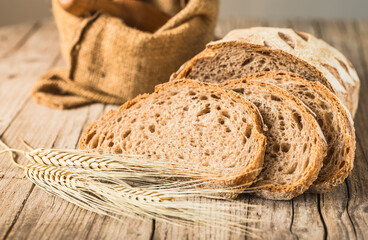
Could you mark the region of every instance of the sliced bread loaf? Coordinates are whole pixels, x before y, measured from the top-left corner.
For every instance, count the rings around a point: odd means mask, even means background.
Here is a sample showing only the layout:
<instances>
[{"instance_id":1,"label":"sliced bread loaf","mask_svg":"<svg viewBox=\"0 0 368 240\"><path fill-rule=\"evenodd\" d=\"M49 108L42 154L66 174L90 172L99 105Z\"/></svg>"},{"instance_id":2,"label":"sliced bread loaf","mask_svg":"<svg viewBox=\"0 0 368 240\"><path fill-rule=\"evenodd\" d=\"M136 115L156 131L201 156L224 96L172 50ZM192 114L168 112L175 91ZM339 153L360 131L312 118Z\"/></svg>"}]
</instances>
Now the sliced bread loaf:
<instances>
[{"instance_id":1,"label":"sliced bread loaf","mask_svg":"<svg viewBox=\"0 0 368 240\"><path fill-rule=\"evenodd\" d=\"M272 84L245 78L241 79L228 81L218 85L227 90L233 90L253 103L258 107L263 118L265 126L269 129L265 132L267 139L267 143L263 169L253 186L256 195L269 199L282 200L287 200L299 195L308 189L311 184L315 181L322 166L322 162L326 152L326 143L320 128L309 109L298 99L284 90Z\"/></svg>"},{"instance_id":2,"label":"sliced bread loaf","mask_svg":"<svg viewBox=\"0 0 368 240\"><path fill-rule=\"evenodd\" d=\"M291 29L279 28L256 27L254 28L234 30L227 34L222 40L208 44L205 50L191 60L176 73L172 77L183 78L197 79L208 82L218 82L225 79L235 79L243 76L247 74L252 74L265 71L271 71L282 70L299 74L311 81L318 81L336 93L336 94L354 116L356 112L358 104L360 82L356 72L351 63L340 52L323 41L312 36L310 34L297 32Z\"/></svg>"},{"instance_id":3,"label":"sliced bread loaf","mask_svg":"<svg viewBox=\"0 0 368 240\"><path fill-rule=\"evenodd\" d=\"M355 133L352 119L349 112L345 109L338 98L324 86L318 82L311 82L306 80L300 76L295 74L284 72L270 72L257 74L247 76L247 79L268 82L276 85L282 88L297 97L305 104L316 114L316 118L326 139L328 146L327 154L323 161L323 166L317 179L309 189L314 192L321 193L330 191L335 186L342 183L352 170L355 154Z\"/></svg>"},{"instance_id":4,"label":"sliced bread loaf","mask_svg":"<svg viewBox=\"0 0 368 240\"><path fill-rule=\"evenodd\" d=\"M263 123L257 108L251 103L232 91L224 90L215 85L188 80L181 80L171 82L158 86L153 94L139 96L121 106L117 111L111 110L99 120L93 123L83 134L79 142L80 149L97 151L107 153L115 153L148 155L168 161L176 161L186 164L194 169L207 170L222 177L214 185L236 186L243 185L243 187L227 197L234 197L251 184L262 168L266 142L262 130Z\"/></svg>"}]
</instances>

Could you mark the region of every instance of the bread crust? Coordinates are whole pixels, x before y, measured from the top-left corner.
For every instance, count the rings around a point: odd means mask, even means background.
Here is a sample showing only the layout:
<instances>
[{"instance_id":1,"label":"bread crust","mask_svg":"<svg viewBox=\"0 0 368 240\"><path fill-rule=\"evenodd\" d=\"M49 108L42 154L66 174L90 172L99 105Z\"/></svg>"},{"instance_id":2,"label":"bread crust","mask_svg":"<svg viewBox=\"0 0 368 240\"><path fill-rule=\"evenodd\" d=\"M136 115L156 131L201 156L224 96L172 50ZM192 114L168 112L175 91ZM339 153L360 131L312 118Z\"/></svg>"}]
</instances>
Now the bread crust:
<instances>
[{"instance_id":1,"label":"bread crust","mask_svg":"<svg viewBox=\"0 0 368 240\"><path fill-rule=\"evenodd\" d=\"M230 80L219 84L219 87L230 89L239 85L240 84L251 84L266 88L271 92L276 94L276 96L281 96L292 101L295 105L303 114L303 116L310 125L313 132L311 134L316 141L312 148L309 160L311 164L310 170L302 177L292 184L279 185L271 184L262 186L261 181L256 182L252 185L254 188L254 194L261 197L274 200L289 200L305 192L313 183L317 178L320 170L323 164L323 159L326 154L327 145L322 132L317 122L314 118L310 111L299 99L280 88L275 85L261 81L257 81L247 77L244 77L240 79Z\"/></svg>"},{"instance_id":2,"label":"bread crust","mask_svg":"<svg viewBox=\"0 0 368 240\"><path fill-rule=\"evenodd\" d=\"M221 194L225 197L230 198L234 198L239 194L244 191L245 188L252 184L253 181L260 172L262 168L266 142L266 138L263 134L263 121L258 109L250 102L246 100L234 92L222 89L215 85L186 79L178 80L159 85L155 89L154 93L158 93L172 86L189 86L199 88L203 88L223 94L235 101L240 103L247 107L252 114L251 118L254 120L254 136L258 139L259 145L253 161L244 169L236 175L226 177L210 182L211 188L215 188L244 185L242 189L235 190L231 193ZM100 119L91 124L84 132L81 137L79 143L79 148L83 150L95 150L100 152L104 152L104 149L90 149L87 144L87 135L102 121L109 119L110 116L126 110L142 100L154 95L148 94L138 96L134 99L124 104L117 110L111 110Z\"/></svg>"}]
</instances>

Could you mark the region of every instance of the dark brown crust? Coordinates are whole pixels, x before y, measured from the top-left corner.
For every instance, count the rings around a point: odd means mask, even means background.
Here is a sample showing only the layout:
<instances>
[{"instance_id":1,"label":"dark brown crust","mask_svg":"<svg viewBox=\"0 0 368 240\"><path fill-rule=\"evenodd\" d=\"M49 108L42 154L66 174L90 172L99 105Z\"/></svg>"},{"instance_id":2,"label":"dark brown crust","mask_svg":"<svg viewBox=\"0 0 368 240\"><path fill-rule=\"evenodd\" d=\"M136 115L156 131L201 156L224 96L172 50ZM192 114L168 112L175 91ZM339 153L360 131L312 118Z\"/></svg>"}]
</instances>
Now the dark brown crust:
<instances>
[{"instance_id":1,"label":"dark brown crust","mask_svg":"<svg viewBox=\"0 0 368 240\"><path fill-rule=\"evenodd\" d=\"M312 154L310 157L310 161L314 164L314 168L303 177L291 185L275 186L260 186L256 183L254 184L255 190L254 194L261 197L276 200L289 200L305 192L313 183L317 178L320 170L323 164L323 159L326 154L327 145L321 132L318 124L310 112L310 110L298 99L284 90L272 84L250 79L252 78L244 77L242 79L230 80L218 85L223 88L235 86L239 84L252 84L264 87L275 93L275 94L291 101L299 108L307 122L312 125L312 129L314 129L313 137L314 135L317 139L317 143L313 145Z\"/></svg>"},{"instance_id":2,"label":"dark brown crust","mask_svg":"<svg viewBox=\"0 0 368 240\"><path fill-rule=\"evenodd\" d=\"M349 154L345 159L346 163L344 167L326 179L319 176L315 182L311 186L309 190L310 192L319 193L323 193L331 191L334 187L344 182L347 177L353 168L354 162L356 143L354 126L350 115L336 95L332 93L324 86L318 82L311 82L305 79L300 75L282 71L275 72L267 72L249 75L248 74L247 79L273 78L277 77L281 75L289 80L301 83L305 85L324 96L324 98L329 100L338 110L338 113L343 121L341 128L346 130L345 136L346 142L346 147L350 148Z\"/></svg>"},{"instance_id":3,"label":"dark brown crust","mask_svg":"<svg viewBox=\"0 0 368 240\"><path fill-rule=\"evenodd\" d=\"M254 44L237 41L225 41L227 42L211 43L206 46L206 49L194 57L183 66L174 74L172 76L178 79L182 78L186 78L191 70L198 60L208 58L212 58L213 55L215 55L217 49L224 47L241 46L245 49L249 51L263 52L267 53L272 54L279 57L281 56L301 63L311 72L318 76L320 82L325 86L331 91L334 92L333 88L330 83L325 77L317 68L305 61L293 55L281 50L268 47L261 45Z\"/></svg>"},{"instance_id":4,"label":"dark brown crust","mask_svg":"<svg viewBox=\"0 0 368 240\"><path fill-rule=\"evenodd\" d=\"M216 182L211 182L211 186L215 188L223 186L237 186L245 184L241 191L236 191L232 194L225 194L226 197L230 198L234 198L248 186L252 184L253 181L260 172L262 168L265 148L266 144L266 137L262 133L263 125L263 121L256 107L251 103L232 91L222 89L214 85L186 79L173 81L156 86L155 93L162 91L171 86L176 85L180 85L191 86L201 88L206 88L210 90L216 91L228 96L233 100L241 103L249 109L253 113L252 119L254 119L256 137L260 139L260 142L257 154L252 163L241 173L236 176L231 176L231 178L221 179ZM151 96L148 94L138 96L134 99L124 104L117 110L111 110L100 119L91 124L90 127L85 130L79 142L79 148L83 150L87 150L86 139L89 132L101 121L118 112L126 110L138 102Z\"/></svg>"}]
</instances>

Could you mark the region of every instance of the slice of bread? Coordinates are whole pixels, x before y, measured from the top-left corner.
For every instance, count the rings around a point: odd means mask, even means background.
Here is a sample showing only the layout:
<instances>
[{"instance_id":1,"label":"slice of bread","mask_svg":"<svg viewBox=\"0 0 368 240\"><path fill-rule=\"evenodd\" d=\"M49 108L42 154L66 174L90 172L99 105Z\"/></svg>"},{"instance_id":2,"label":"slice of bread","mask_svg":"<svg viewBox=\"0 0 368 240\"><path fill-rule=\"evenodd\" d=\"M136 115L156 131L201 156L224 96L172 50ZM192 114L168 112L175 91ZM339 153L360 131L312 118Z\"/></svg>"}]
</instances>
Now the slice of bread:
<instances>
[{"instance_id":1,"label":"slice of bread","mask_svg":"<svg viewBox=\"0 0 368 240\"><path fill-rule=\"evenodd\" d=\"M352 119L349 113L341 103L339 99L325 87L318 82L309 82L299 75L285 72L268 72L247 76L247 79L268 82L276 85L282 88L297 97L305 104L316 114L316 118L326 139L328 146L327 154L323 161L323 166L316 181L312 185L309 190L313 192L320 193L328 192L334 187L343 182L351 171L353 167L356 146L355 133Z\"/></svg>"},{"instance_id":2,"label":"slice of bread","mask_svg":"<svg viewBox=\"0 0 368 240\"><path fill-rule=\"evenodd\" d=\"M319 126L309 109L298 99L284 90L272 84L244 78L242 79L228 81L218 85L227 90L233 90L253 103L258 107L263 118L265 126L269 129L265 132L267 139L267 143L263 169L253 186L256 195L269 199L280 200L288 200L305 192L316 179L322 166L324 156L326 155L326 142Z\"/></svg>"},{"instance_id":3,"label":"slice of bread","mask_svg":"<svg viewBox=\"0 0 368 240\"><path fill-rule=\"evenodd\" d=\"M222 40L208 44L205 50L191 60L176 73L172 77L196 79L209 82L218 82L225 79L234 79L239 78L247 74L252 74L265 71L272 71L281 70L296 73L311 81L319 81L335 93L354 116L358 105L359 91L360 82L357 73L352 65L343 54L323 41L314 37L310 34L297 32L291 29L281 28L259 27L254 28L233 30L225 36Z\"/></svg>"},{"instance_id":4,"label":"slice of bread","mask_svg":"<svg viewBox=\"0 0 368 240\"><path fill-rule=\"evenodd\" d=\"M111 110L99 120L93 123L83 134L79 143L80 150L92 150L107 153L150 155L168 161L176 161L186 164L194 169L207 170L222 177L214 183L214 187L221 186L236 186L243 185L243 188L227 196L233 198L243 191L252 182L262 169L266 140L262 132L263 123L257 108L251 103L232 91L224 90L215 85L188 80L179 80L157 86L153 94L139 96L121 106L117 111Z\"/></svg>"}]
</instances>

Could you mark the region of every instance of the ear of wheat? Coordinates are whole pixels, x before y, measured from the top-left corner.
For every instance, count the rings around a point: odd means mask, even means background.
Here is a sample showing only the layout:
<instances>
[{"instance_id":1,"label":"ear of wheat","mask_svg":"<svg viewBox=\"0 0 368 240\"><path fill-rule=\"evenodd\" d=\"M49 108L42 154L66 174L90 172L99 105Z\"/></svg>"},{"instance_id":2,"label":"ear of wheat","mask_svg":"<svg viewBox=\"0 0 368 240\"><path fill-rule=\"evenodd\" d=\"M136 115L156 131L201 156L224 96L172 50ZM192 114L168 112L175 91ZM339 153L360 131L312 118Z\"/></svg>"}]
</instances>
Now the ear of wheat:
<instances>
[{"instance_id":1,"label":"ear of wheat","mask_svg":"<svg viewBox=\"0 0 368 240\"><path fill-rule=\"evenodd\" d=\"M38 186L47 191L86 209L100 214L104 214L119 219L124 216L142 218L144 216L176 224L187 226L202 225L235 232L239 232L256 237L255 233L257 229L250 228L248 224L257 220L248 219L246 212L253 206L237 201L225 200L217 194L235 190L230 188L216 189L209 188L207 184L203 184L203 178L209 181L221 178L212 174L187 168L181 164L153 161L148 157L144 156L104 155L81 152L71 150L37 149L27 152L6 148L10 154L13 162L24 169L27 177ZM20 152L34 163L23 166L16 163L13 157L13 152ZM218 201L211 201L214 197ZM232 215L231 212L238 212Z\"/></svg>"}]
</instances>

